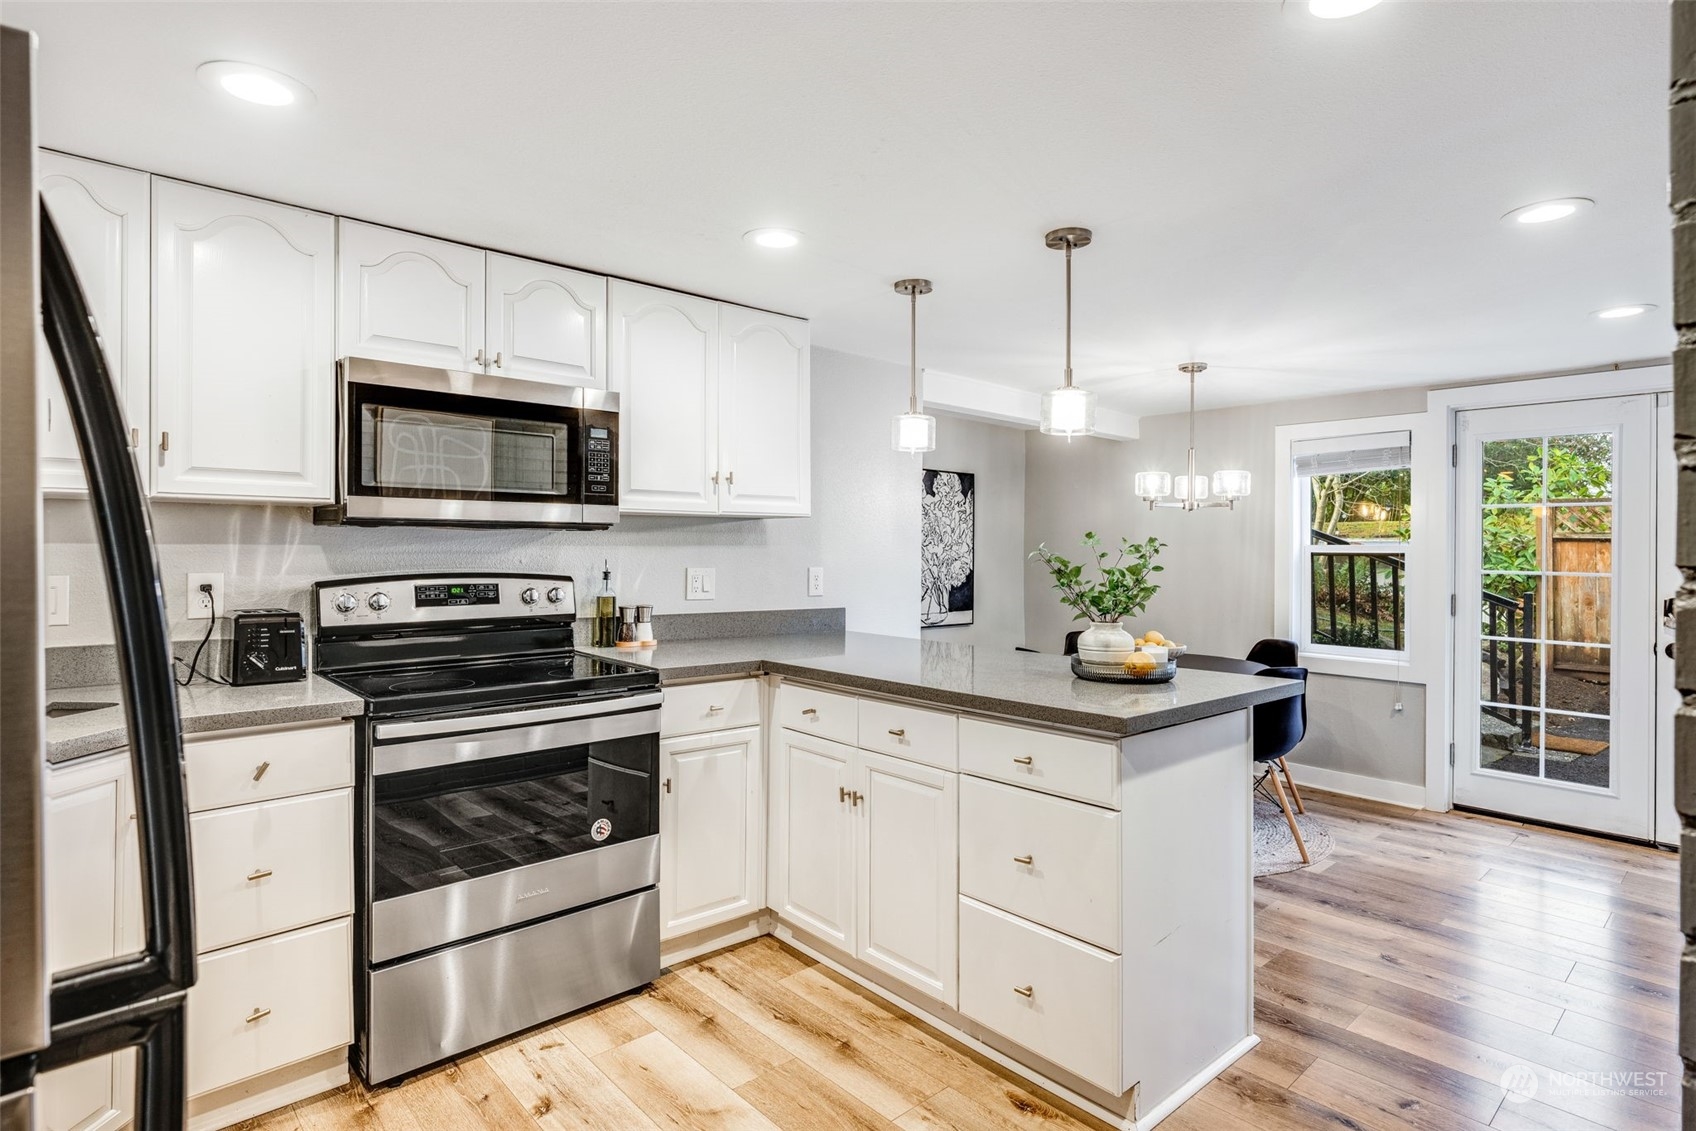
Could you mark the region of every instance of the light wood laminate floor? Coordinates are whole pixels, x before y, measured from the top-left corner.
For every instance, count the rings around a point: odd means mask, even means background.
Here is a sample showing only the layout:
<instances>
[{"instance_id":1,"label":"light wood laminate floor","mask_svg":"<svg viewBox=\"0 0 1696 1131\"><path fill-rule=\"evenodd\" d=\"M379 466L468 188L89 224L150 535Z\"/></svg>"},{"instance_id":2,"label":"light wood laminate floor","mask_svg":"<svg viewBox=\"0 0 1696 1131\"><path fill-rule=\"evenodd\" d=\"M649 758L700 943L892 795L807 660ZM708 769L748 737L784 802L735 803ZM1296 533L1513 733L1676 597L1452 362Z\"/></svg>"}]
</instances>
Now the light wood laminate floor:
<instances>
[{"instance_id":1,"label":"light wood laminate floor","mask_svg":"<svg viewBox=\"0 0 1696 1131\"><path fill-rule=\"evenodd\" d=\"M1679 1062L1676 1050L1676 856L1489 818L1418 813L1310 792L1309 807L1332 829L1336 851L1317 867L1256 882L1257 1047L1162 1124L1163 1131L1420 1128L1424 1131L1647 1131L1678 1126ZM483 1050L389 1088L368 1090L357 1084L244 1124L264 1131L518 1129L876 1131L1057 1131L1088 1126L935 1032L768 937L679 966L644 991ZM1532 1099L1508 1100L1501 1079L1515 1065L1528 1068L1538 1087ZM1638 1096L1598 1074L1641 1073Z\"/></svg>"}]
</instances>

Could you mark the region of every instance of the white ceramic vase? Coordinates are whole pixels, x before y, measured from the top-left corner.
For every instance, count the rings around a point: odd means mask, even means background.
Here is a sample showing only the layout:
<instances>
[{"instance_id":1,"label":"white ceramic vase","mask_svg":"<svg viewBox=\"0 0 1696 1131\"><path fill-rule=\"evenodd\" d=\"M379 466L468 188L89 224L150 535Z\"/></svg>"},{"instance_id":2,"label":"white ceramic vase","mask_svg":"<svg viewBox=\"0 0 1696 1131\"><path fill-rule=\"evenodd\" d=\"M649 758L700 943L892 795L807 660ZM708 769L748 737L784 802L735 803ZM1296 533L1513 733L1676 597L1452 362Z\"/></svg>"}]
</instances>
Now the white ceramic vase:
<instances>
[{"instance_id":1,"label":"white ceramic vase","mask_svg":"<svg viewBox=\"0 0 1696 1131\"><path fill-rule=\"evenodd\" d=\"M1119 620L1098 621L1092 620L1089 628L1083 631L1078 642L1078 654L1081 659L1088 662L1123 665L1136 650L1135 638L1127 631Z\"/></svg>"}]
</instances>

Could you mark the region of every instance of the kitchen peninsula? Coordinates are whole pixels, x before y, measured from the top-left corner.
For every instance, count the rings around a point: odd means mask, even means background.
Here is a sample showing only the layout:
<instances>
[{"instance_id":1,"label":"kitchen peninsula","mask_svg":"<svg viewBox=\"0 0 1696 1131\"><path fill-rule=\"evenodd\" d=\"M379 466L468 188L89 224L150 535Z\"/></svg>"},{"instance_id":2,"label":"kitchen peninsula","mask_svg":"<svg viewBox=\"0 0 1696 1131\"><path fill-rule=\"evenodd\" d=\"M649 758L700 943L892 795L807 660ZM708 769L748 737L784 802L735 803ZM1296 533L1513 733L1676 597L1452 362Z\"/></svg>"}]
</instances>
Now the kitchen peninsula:
<instances>
[{"instance_id":1,"label":"kitchen peninsula","mask_svg":"<svg viewBox=\"0 0 1696 1131\"><path fill-rule=\"evenodd\" d=\"M661 748L662 934L668 963L769 931L1096 1115L1126 1128L1152 1126L1254 1044L1249 782L1251 707L1299 693L1291 681L1187 669L1168 685L1109 685L1075 680L1064 657L855 633L666 642L648 651L597 650L658 669L665 685Z\"/></svg>"}]
</instances>

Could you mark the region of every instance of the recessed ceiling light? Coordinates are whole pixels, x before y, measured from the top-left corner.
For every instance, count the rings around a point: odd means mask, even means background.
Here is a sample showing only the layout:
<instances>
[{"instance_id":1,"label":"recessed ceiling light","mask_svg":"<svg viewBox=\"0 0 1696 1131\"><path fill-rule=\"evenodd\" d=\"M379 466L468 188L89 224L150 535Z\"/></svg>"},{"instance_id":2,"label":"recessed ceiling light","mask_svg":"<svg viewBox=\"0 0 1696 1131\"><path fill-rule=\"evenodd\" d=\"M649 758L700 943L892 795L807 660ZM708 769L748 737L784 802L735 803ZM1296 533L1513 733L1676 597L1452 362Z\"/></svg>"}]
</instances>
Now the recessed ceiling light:
<instances>
[{"instance_id":1,"label":"recessed ceiling light","mask_svg":"<svg viewBox=\"0 0 1696 1131\"><path fill-rule=\"evenodd\" d=\"M796 247L801 241L801 233L793 230L781 228L761 228L749 231L744 234L745 239L761 247L773 249L784 249Z\"/></svg>"},{"instance_id":2,"label":"recessed ceiling light","mask_svg":"<svg viewBox=\"0 0 1696 1131\"><path fill-rule=\"evenodd\" d=\"M197 70L198 77L209 89L264 106L278 107L314 101L309 88L290 76L258 65L225 60L203 63Z\"/></svg>"},{"instance_id":3,"label":"recessed ceiling light","mask_svg":"<svg viewBox=\"0 0 1696 1131\"><path fill-rule=\"evenodd\" d=\"M1309 0L1309 9L1311 14L1321 19L1338 19L1353 16L1376 6L1381 0Z\"/></svg>"},{"instance_id":4,"label":"recessed ceiling light","mask_svg":"<svg viewBox=\"0 0 1696 1131\"><path fill-rule=\"evenodd\" d=\"M1515 209L1503 215L1502 220L1527 225L1543 224L1567 219L1593 206L1594 202L1591 198L1571 197L1536 202Z\"/></svg>"},{"instance_id":5,"label":"recessed ceiling light","mask_svg":"<svg viewBox=\"0 0 1696 1131\"><path fill-rule=\"evenodd\" d=\"M1614 307L1606 308L1592 312L1594 317L1601 319L1618 319L1635 317L1656 309L1655 304L1629 304Z\"/></svg>"}]
</instances>

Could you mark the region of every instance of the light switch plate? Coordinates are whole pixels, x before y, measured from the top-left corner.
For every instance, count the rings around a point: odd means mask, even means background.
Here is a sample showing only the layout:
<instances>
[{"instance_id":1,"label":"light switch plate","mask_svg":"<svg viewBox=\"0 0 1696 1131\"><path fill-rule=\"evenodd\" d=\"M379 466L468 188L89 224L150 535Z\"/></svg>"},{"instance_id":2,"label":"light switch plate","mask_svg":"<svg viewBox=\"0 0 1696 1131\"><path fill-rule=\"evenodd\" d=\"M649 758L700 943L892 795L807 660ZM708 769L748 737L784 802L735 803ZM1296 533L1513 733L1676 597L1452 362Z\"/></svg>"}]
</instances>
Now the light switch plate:
<instances>
[{"instance_id":1,"label":"light switch plate","mask_svg":"<svg viewBox=\"0 0 1696 1131\"><path fill-rule=\"evenodd\" d=\"M818 597L824 595L824 570L822 566L813 566L808 568L807 579L807 593L809 597Z\"/></svg>"},{"instance_id":2,"label":"light switch plate","mask_svg":"<svg viewBox=\"0 0 1696 1131\"><path fill-rule=\"evenodd\" d=\"M685 595L687 600L710 600L714 598L716 590L716 571L712 568L691 568L686 569L686 591Z\"/></svg>"},{"instance_id":3,"label":"light switch plate","mask_svg":"<svg viewBox=\"0 0 1696 1131\"><path fill-rule=\"evenodd\" d=\"M70 616L70 577L66 575L50 575L47 579L47 595L46 599L47 621L48 626L67 626L71 623Z\"/></svg>"},{"instance_id":4,"label":"light switch plate","mask_svg":"<svg viewBox=\"0 0 1696 1131\"><path fill-rule=\"evenodd\" d=\"M221 617L229 612L224 598L224 575L220 573L189 573L187 577L187 620L212 619L214 606ZM212 601L208 602L207 595L199 592L199 586L204 583L210 584L213 590Z\"/></svg>"}]
</instances>

